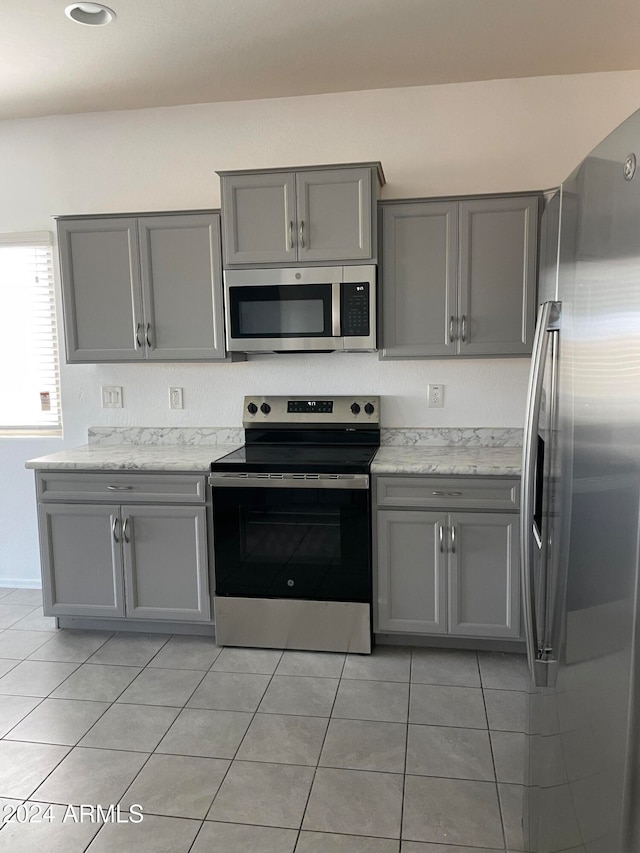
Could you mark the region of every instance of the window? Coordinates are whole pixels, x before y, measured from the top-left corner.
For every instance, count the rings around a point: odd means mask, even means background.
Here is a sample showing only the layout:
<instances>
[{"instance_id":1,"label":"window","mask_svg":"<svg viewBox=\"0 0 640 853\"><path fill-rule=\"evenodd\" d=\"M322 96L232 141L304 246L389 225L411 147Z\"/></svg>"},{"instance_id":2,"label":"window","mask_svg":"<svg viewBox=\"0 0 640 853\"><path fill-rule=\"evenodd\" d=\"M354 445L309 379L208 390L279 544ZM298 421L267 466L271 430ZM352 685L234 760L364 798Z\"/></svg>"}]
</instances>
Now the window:
<instances>
[{"instance_id":1,"label":"window","mask_svg":"<svg viewBox=\"0 0 640 853\"><path fill-rule=\"evenodd\" d=\"M2 387L0 395L0 435L61 435L61 418L57 335L55 311L51 236L49 232L0 234L0 358L2 378Z\"/></svg>"}]
</instances>

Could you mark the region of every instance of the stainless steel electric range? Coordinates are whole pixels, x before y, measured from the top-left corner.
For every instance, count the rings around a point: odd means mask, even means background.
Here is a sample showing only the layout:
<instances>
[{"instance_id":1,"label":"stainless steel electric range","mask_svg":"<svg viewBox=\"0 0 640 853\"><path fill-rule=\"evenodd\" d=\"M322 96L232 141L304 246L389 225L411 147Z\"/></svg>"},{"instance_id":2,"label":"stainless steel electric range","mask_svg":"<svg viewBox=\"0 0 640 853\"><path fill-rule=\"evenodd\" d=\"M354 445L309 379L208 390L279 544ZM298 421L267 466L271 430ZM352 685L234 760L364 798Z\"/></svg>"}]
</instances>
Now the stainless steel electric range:
<instances>
[{"instance_id":1,"label":"stainless steel electric range","mask_svg":"<svg viewBox=\"0 0 640 853\"><path fill-rule=\"evenodd\" d=\"M222 645L369 653L371 649L371 606L372 602L370 464L380 443L379 397L321 397L315 399L296 397L245 397L243 422L246 445L211 464L212 501L216 640Z\"/></svg>"}]
</instances>

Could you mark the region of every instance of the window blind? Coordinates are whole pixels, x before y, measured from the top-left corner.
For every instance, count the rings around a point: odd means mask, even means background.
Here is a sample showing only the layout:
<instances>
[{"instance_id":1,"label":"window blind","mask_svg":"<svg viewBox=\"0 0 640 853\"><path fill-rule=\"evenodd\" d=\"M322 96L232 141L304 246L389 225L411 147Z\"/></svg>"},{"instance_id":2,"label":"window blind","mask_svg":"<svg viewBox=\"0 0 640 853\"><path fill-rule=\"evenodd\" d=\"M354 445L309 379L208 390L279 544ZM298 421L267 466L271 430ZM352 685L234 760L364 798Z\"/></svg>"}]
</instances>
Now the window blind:
<instances>
[{"instance_id":1,"label":"window blind","mask_svg":"<svg viewBox=\"0 0 640 853\"><path fill-rule=\"evenodd\" d=\"M49 232L0 234L0 359L2 380L0 386L0 435L61 435L61 414L59 370L51 237Z\"/></svg>"}]
</instances>

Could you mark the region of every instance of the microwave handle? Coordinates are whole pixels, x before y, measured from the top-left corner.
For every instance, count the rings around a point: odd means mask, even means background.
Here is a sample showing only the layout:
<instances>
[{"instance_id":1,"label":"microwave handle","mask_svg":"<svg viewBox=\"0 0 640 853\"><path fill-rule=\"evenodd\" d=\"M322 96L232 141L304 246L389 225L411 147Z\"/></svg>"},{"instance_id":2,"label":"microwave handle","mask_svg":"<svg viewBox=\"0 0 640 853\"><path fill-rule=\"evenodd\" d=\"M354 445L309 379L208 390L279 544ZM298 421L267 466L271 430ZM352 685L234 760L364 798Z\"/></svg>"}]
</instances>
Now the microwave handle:
<instances>
[{"instance_id":1,"label":"microwave handle","mask_svg":"<svg viewBox=\"0 0 640 853\"><path fill-rule=\"evenodd\" d=\"M332 290L332 309L331 313L332 325L332 337L341 337L341 285L338 281L331 284Z\"/></svg>"}]
</instances>

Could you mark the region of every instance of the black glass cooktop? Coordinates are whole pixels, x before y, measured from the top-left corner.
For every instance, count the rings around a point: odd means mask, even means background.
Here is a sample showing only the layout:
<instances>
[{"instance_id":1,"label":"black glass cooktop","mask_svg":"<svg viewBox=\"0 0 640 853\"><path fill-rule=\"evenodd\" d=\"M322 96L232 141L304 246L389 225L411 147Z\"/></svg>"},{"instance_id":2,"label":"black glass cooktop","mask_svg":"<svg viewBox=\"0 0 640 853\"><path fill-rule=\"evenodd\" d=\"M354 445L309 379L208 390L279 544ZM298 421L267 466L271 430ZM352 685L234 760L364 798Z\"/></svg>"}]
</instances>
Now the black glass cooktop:
<instances>
[{"instance_id":1,"label":"black glass cooktop","mask_svg":"<svg viewBox=\"0 0 640 853\"><path fill-rule=\"evenodd\" d=\"M289 473L367 473L378 446L373 445L330 446L324 445L295 445L246 445L211 463L211 472L224 472Z\"/></svg>"}]
</instances>

